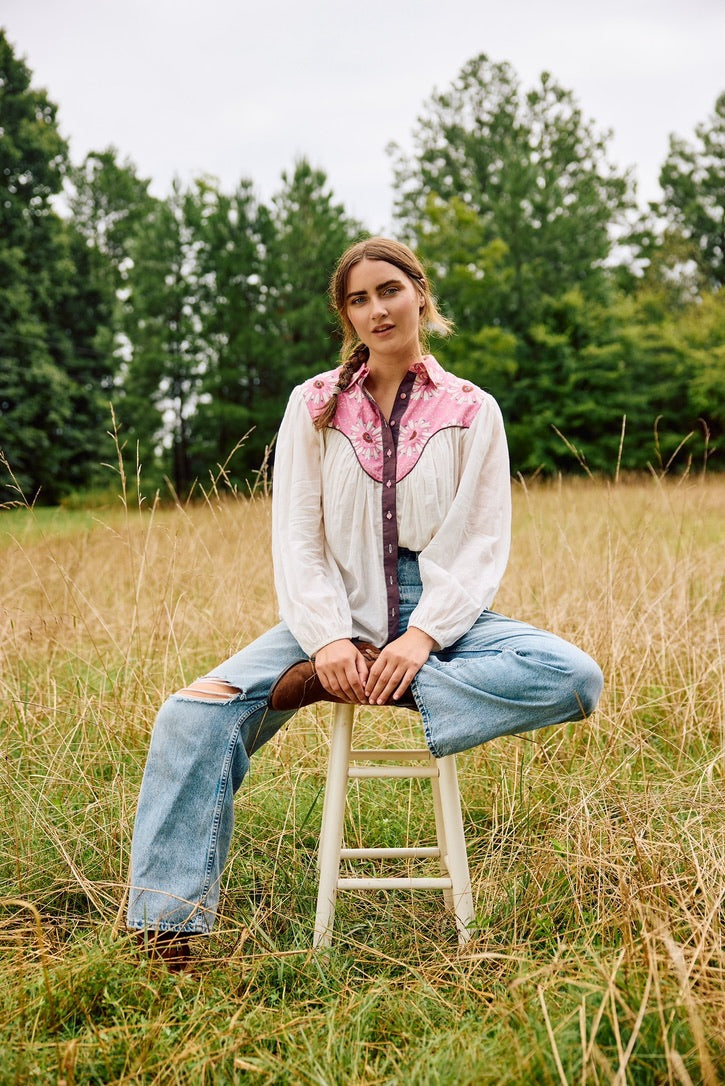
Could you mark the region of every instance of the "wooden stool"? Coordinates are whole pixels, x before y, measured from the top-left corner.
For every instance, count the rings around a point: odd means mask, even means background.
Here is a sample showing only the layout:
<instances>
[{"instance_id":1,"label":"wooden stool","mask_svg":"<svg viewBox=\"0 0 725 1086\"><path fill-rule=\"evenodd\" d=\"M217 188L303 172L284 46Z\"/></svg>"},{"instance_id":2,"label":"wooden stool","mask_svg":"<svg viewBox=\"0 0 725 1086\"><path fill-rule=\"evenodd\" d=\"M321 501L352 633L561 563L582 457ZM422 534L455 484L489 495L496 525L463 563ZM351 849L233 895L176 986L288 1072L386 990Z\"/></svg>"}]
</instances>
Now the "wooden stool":
<instances>
[{"instance_id":1,"label":"wooden stool","mask_svg":"<svg viewBox=\"0 0 725 1086\"><path fill-rule=\"evenodd\" d=\"M442 889L446 908L455 914L459 943L464 945L470 938L473 919L473 904L456 769L455 754L435 760L427 749L419 750L352 750L352 731L355 706L350 704L335 705L318 856L319 884L313 946L323 947L331 945L338 890L393 889ZM424 778L431 778L437 841L436 847L388 848L343 848L342 843L347 783L350 778ZM432 858L440 858L442 877L340 877L340 861L349 858ZM354 766L351 761L379 761L382 765Z\"/></svg>"}]
</instances>

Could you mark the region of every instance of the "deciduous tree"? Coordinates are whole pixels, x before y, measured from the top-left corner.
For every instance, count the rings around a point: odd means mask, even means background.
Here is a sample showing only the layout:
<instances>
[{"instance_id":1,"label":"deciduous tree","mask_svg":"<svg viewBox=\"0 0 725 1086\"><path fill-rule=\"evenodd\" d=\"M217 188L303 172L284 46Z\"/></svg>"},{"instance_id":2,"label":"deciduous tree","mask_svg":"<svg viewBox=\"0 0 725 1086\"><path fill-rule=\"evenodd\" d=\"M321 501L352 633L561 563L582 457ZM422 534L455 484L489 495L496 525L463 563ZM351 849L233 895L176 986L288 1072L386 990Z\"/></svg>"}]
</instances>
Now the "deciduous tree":
<instances>
[{"instance_id":1,"label":"deciduous tree","mask_svg":"<svg viewBox=\"0 0 725 1086\"><path fill-rule=\"evenodd\" d=\"M607 134L600 134L583 116L573 96L545 72L536 86L525 93L511 66L480 55L466 64L450 88L434 94L414 130L412 156L394 149L399 196L397 214L402 227L431 269L443 303L459 330L457 338L439 348L442 359L491 390L498 397L508 422L513 465L516 470L556 469L568 461L568 453L553 429L558 418L563 424L567 397L579 390L595 442L604 410L586 412L592 398L585 386L605 385L612 379L604 359L605 372L584 377L579 355L592 338L586 325L593 306L604 306L612 290L606 264L612 259L614 230L623 223L632 201L631 182L607 161ZM561 322L574 321L561 332Z\"/></svg>"},{"instance_id":2,"label":"deciduous tree","mask_svg":"<svg viewBox=\"0 0 725 1086\"><path fill-rule=\"evenodd\" d=\"M709 286L715 290L725 284L725 92L717 98L712 116L705 122L696 127L694 144L673 134L670 138L669 152L660 174L663 196L660 209L673 227L694 242L693 252Z\"/></svg>"}]
</instances>

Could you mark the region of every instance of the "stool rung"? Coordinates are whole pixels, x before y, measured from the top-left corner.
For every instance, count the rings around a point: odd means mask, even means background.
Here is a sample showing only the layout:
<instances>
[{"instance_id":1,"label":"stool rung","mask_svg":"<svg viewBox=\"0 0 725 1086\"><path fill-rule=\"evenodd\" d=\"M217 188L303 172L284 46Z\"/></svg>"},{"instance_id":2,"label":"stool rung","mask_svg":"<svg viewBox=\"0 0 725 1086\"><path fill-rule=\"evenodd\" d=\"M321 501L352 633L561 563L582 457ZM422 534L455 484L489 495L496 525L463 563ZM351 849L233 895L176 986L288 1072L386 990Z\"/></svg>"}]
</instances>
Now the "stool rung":
<instances>
[{"instance_id":1,"label":"stool rung","mask_svg":"<svg viewBox=\"0 0 725 1086\"><path fill-rule=\"evenodd\" d=\"M440 849L435 846L427 847L419 846L417 847L381 847L359 848L342 848L339 857L349 859L380 858L440 858Z\"/></svg>"},{"instance_id":2,"label":"stool rung","mask_svg":"<svg viewBox=\"0 0 725 1086\"><path fill-rule=\"evenodd\" d=\"M350 766L347 773L349 778L433 778L439 775L437 767L433 766L428 767L422 766Z\"/></svg>"},{"instance_id":3,"label":"stool rung","mask_svg":"<svg viewBox=\"0 0 725 1086\"><path fill-rule=\"evenodd\" d=\"M443 905L454 914L459 943L463 945L471 938L474 921L473 904L456 767L455 754L436 760L426 748L405 747L394 749L352 748L355 705L340 703L334 710L318 855L319 879L313 943L314 948L330 947L332 941L336 902L340 891L442 890ZM349 781L358 778L430 778L436 835L427 839L436 845L395 847L344 848L345 814ZM360 830L362 840L367 840L371 827ZM416 840L406 834L402 836L403 843Z\"/></svg>"},{"instance_id":4,"label":"stool rung","mask_svg":"<svg viewBox=\"0 0 725 1086\"><path fill-rule=\"evenodd\" d=\"M452 878L440 877L376 877L365 878L345 877L338 879L337 886L339 890L371 889L406 889L439 890L452 889Z\"/></svg>"},{"instance_id":5,"label":"stool rung","mask_svg":"<svg viewBox=\"0 0 725 1086\"><path fill-rule=\"evenodd\" d=\"M350 750L350 760L366 760L401 761L429 760L431 756L427 749L411 749L406 748L398 750L390 749L368 749Z\"/></svg>"}]
</instances>

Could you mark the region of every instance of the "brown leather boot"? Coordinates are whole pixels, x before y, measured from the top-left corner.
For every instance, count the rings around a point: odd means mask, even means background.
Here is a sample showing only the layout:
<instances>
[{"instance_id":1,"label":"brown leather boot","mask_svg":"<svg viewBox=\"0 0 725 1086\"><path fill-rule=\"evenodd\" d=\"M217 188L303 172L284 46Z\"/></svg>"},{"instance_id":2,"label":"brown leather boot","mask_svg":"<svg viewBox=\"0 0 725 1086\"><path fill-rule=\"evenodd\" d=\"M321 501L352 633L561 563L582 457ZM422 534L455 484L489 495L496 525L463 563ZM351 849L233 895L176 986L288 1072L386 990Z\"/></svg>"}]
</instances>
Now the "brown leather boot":
<instances>
[{"instance_id":1,"label":"brown leather boot","mask_svg":"<svg viewBox=\"0 0 725 1086\"><path fill-rule=\"evenodd\" d=\"M316 673L313 661L305 660L290 666L278 677L271 689L268 702L271 709L286 711L300 708L319 701L326 701L340 703L347 699L337 697L326 690ZM355 645L364 657L369 665L375 661L381 650L368 642L354 641Z\"/></svg>"},{"instance_id":2,"label":"brown leather boot","mask_svg":"<svg viewBox=\"0 0 725 1086\"><path fill-rule=\"evenodd\" d=\"M136 932L136 940L139 950L147 953L150 958L162 962L171 973L183 973L191 967L190 937L185 932L169 931L156 931L149 930Z\"/></svg>"},{"instance_id":3,"label":"brown leather boot","mask_svg":"<svg viewBox=\"0 0 725 1086\"><path fill-rule=\"evenodd\" d=\"M275 710L287 711L300 708L319 701L340 702L345 701L326 690L316 673L313 662L307 660L292 665L279 676L271 689L268 700L269 707Z\"/></svg>"}]
</instances>

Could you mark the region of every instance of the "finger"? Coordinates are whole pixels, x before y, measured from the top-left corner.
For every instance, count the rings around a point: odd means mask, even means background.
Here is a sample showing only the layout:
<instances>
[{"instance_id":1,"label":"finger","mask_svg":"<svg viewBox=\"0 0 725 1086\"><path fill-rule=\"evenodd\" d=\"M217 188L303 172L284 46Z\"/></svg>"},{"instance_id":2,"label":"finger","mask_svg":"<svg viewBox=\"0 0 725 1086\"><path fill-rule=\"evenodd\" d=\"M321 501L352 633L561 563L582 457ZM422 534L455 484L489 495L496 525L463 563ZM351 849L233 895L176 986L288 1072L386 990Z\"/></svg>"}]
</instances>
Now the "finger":
<instances>
[{"instance_id":1,"label":"finger","mask_svg":"<svg viewBox=\"0 0 725 1086\"><path fill-rule=\"evenodd\" d=\"M325 689L336 697L346 701L359 703L364 700L364 690L360 682L354 661L339 662L336 666L321 669L318 673Z\"/></svg>"},{"instance_id":2,"label":"finger","mask_svg":"<svg viewBox=\"0 0 725 1086\"><path fill-rule=\"evenodd\" d=\"M359 703L365 700L364 689L360 681L356 666L354 662L350 662L340 676L340 685L343 689L346 700Z\"/></svg>"},{"instance_id":3,"label":"finger","mask_svg":"<svg viewBox=\"0 0 725 1086\"><path fill-rule=\"evenodd\" d=\"M318 669L318 676L326 690L337 697L347 699L349 696L349 686L345 672L345 665L341 663L329 664L322 668Z\"/></svg>"},{"instance_id":4,"label":"finger","mask_svg":"<svg viewBox=\"0 0 725 1086\"><path fill-rule=\"evenodd\" d=\"M409 688L413 678L417 672L414 670L409 668L402 680L394 691L392 697L393 701L399 700L406 692Z\"/></svg>"},{"instance_id":5,"label":"finger","mask_svg":"<svg viewBox=\"0 0 725 1086\"><path fill-rule=\"evenodd\" d=\"M388 662L386 658L381 655L369 669L365 690L367 696L370 697L381 679L393 665Z\"/></svg>"},{"instance_id":6,"label":"finger","mask_svg":"<svg viewBox=\"0 0 725 1086\"><path fill-rule=\"evenodd\" d=\"M405 673L397 666L390 665L383 673L378 680L368 697L371 704L385 704L390 696L397 687Z\"/></svg>"},{"instance_id":7,"label":"finger","mask_svg":"<svg viewBox=\"0 0 725 1086\"><path fill-rule=\"evenodd\" d=\"M362 655L358 654L355 663L355 676L352 682L356 695L356 700L363 702L367 701L366 688L369 670L368 664Z\"/></svg>"},{"instance_id":8,"label":"finger","mask_svg":"<svg viewBox=\"0 0 725 1086\"><path fill-rule=\"evenodd\" d=\"M384 666L384 661L379 657L368 669L368 675L366 683L366 687L372 687L372 686L382 671Z\"/></svg>"},{"instance_id":9,"label":"finger","mask_svg":"<svg viewBox=\"0 0 725 1086\"><path fill-rule=\"evenodd\" d=\"M355 662L358 674L363 685L363 687L366 683L369 675L371 665L361 653L358 653Z\"/></svg>"},{"instance_id":10,"label":"finger","mask_svg":"<svg viewBox=\"0 0 725 1086\"><path fill-rule=\"evenodd\" d=\"M388 682L386 682L379 694L378 693L373 702L378 705L383 705L388 704L394 691L397 687L398 683L397 679L394 675ZM370 699L371 705L374 699Z\"/></svg>"},{"instance_id":11,"label":"finger","mask_svg":"<svg viewBox=\"0 0 725 1086\"><path fill-rule=\"evenodd\" d=\"M376 698L386 682L382 677L385 673L383 668L378 670L371 669L365 688L365 694L367 699L370 703L374 703Z\"/></svg>"},{"instance_id":12,"label":"finger","mask_svg":"<svg viewBox=\"0 0 725 1086\"><path fill-rule=\"evenodd\" d=\"M374 691L376 702L380 704L394 702L400 699L407 690L419 669L415 664L407 664L401 663L391 672L384 675L379 686L382 688ZM380 697L384 700L379 701Z\"/></svg>"},{"instance_id":13,"label":"finger","mask_svg":"<svg viewBox=\"0 0 725 1086\"><path fill-rule=\"evenodd\" d=\"M343 694L335 672L331 670L317 668L317 675L326 691L338 697L342 697Z\"/></svg>"}]
</instances>

